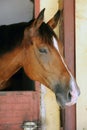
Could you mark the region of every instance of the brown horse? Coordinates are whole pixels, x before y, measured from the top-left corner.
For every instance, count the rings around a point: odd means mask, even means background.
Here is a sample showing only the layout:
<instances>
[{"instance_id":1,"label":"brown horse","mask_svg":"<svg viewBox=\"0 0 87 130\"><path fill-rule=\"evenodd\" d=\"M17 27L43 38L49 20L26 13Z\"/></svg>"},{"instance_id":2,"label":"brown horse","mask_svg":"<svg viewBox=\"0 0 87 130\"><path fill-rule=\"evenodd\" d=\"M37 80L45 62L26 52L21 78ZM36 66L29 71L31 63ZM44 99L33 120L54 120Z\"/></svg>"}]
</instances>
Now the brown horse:
<instances>
[{"instance_id":1,"label":"brown horse","mask_svg":"<svg viewBox=\"0 0 87 130\"><path fill-rule=\"evenodd\" d=\"M21 68L23 68L27 76L31 78L33 80L38 81L43 84L49 88L55 93L57 100L61 106L72 105L76 103L79 93L79 89L72 75L64 61L60 50L61 44L53 30L57 24L60 15L60 11L57 12L51 20L47 23L43 22L44 16L44 8L40 13L37 19L31 20L30 22L26 23L21 23L9 25L4 25L0 27L0 87L1 91L2 89L7 86L5 85L9 78L13 75Z\"/></svg>"}]
</instances>

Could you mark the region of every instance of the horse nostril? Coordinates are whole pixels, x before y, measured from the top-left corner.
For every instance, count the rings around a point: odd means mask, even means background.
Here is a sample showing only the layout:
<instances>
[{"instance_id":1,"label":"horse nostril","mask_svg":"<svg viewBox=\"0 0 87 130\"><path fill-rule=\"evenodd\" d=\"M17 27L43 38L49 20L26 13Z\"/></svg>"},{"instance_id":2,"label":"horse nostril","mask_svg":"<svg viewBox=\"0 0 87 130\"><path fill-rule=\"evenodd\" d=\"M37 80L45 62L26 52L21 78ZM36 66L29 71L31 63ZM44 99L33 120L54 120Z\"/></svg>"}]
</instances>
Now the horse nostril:
<instances>
[{"instance_id":1,"label":"horse nostril","mask_svg":"<svg viewBox=\"0 0 87 130\"><path fill-rule=\"evenodd\" d=\"M72 96L69 90L67 97L68 97L68 100L71 100Z\"/></svg>"}]
</instances>

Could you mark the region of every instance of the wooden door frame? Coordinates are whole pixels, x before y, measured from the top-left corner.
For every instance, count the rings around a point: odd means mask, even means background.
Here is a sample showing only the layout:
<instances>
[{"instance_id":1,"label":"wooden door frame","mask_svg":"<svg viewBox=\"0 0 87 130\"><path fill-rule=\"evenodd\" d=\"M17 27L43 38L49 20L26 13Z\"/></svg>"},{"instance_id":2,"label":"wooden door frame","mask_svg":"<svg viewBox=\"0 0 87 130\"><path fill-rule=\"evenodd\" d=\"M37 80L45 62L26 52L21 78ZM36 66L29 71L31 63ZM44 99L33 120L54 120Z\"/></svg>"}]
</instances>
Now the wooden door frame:
<instances>
[{"instance_id":1,"label":"wooden door frame","mask_svg":"<svg viewBox=\"0 0 87 130\"><path fill-rule=\"evenodd\" d=\"M64 3L64 16L63 14L64 18L64 46L65 58L67 65L68 63L69 68L74 76L75 76L75 0L65 0ZM74 105L74 106L66 108L64 112L64 130L76 130L76 105ZM39 14L40 8L40 0L35 1L37 0L34 1L35 11L35 17Z\"/></svg>"},{"instance_id":2,"label":"wooden door frame","mask_svg":"<svg viewBox=\"0 0 87 130\"><path fill-rule=\"evenodd\" d=\"M64 42L65 58L67 65L68 63L69 68L74 76L75 76L75 0L65 0L64 3ZM74 105L71 107L69 107L65 109L65 117L64 122L65 120L64 126L64 130L76 130L76 106Z\"/></svg>"},{"instance_id":3,"label":"wooden door frame","mask_svg":"<svg viewBox=\"0 0 87 130\"><path fill-rule=\"evenodd\" d=\"M40 0L34 0L34 11L35 19L37 17L40 11Z\"/></svg>"}]
</instances>

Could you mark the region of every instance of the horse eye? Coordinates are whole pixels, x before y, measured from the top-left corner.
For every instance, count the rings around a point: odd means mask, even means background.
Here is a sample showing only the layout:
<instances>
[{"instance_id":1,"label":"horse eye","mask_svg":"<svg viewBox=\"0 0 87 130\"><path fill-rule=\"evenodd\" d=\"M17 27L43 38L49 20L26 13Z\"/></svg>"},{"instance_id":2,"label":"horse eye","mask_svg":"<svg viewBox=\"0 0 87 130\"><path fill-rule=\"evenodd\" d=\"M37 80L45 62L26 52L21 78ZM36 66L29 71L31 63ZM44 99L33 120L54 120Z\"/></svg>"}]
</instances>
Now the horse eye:
<instances>
[{"instance_id":1,"label":"horse eye","mask_svg":"<svg viewBox=\"0 0 87 130\"><path fill-rule=\"evenodd\" d=\"M47 50L44 48L40 48L39 51L40 53L44 53L47 54Z\"/></svg>"}]
</instances>

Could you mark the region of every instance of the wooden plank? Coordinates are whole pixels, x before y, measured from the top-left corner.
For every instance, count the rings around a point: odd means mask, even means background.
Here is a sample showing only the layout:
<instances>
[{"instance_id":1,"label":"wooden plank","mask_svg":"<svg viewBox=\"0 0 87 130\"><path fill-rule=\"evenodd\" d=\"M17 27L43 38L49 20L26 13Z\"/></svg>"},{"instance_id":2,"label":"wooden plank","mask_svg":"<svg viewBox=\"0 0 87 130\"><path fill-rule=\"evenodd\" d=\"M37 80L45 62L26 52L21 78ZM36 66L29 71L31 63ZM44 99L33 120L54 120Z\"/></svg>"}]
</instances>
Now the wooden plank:
<instances>
[{"instance_id":1,"label":"wooden plank","mask_svg":"<svg viewBox=\"0 0 87 130\"><path fill-rule=\"evenodd\" d=\"M23 122L28 121L34 121L38 123L40 120L40 108L39 93L37 91L33 92L27 92L29 91L25 92L24 91L22 92L1 92L0 95L0 130L12 130L10 129L15 130L15 129L17 130L21 130L22 128L22 126Z\"/></svg>"},{"instance_id":2,"label":"wooden plank","mask_svg":"<svg viewBox=\"0 0 87 130\"><path fill-rule=\"evenodd\" d=\"M64 2L64 42L65 48L64 46L65 50L65 59L68 65L70 70L71 70L72 74L75 75L75 0L67 0L65 1ZM74 104L74 106L66 108L65 111L65 119L64 130L76 130L76 107Z\"/></svg>"},{"instance_id":3,"label":"wooden plank","mask_svg":"<svg viewBox=\"0 0 87 130\"><path fill-rule=\"evenodd\" d=\"M68 0L64 1L64 43L65 47L64 45L65 53L65 59L67 63L69 68L73 74L74 76L75 72L75 5L73 4L75 4L74 0Z\"/></svg>"},{"instance_id":4,"label":"wooden plank","mask_svg":"<svg viewBox=\"0 0 87 130\"><path fill-rule=\"evenodd\" d=\"M34 13L36 19L36 17L37 17L40 11L40 0L34 0L34 4L35 14Z\"/></svg>"}]
</instances>

